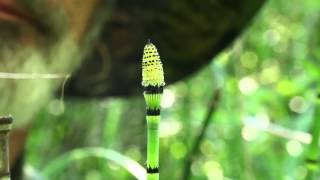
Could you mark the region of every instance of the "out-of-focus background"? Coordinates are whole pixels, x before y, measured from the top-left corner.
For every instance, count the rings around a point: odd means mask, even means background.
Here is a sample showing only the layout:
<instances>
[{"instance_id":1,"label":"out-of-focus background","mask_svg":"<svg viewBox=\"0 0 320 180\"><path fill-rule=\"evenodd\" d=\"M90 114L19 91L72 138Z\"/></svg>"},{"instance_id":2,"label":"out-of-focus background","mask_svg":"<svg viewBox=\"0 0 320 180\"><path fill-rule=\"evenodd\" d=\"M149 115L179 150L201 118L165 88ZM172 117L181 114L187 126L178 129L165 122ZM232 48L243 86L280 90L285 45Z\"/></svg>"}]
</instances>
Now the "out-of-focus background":
<instances>
[{"instance_id":1,"label":"out-of-focus background","mask_svg":"<svg viewBox=\"0 0 320 180\"><path fill-rule=\"evenodd\" d=\"M319 77L320 39L320 0L269 0L248 27L234 43L215 57L211 64L185 79L166 87L162 104L162 116L160 128L160 159L161 179L182 179L188 154L201 128L214 93L218 88L221 92L221 96L204 137L200 142L199 151L192 161L190 179L257 179L261 180L284 179L306 179L307 169L304 163L304 153L311 138L309 131L313 116L315 92ZM87 180L110 179L135 179L126 170L112 161L95 157L81 158L81 153L85 153L87 147L103 147L122 154L138 162L144 167L146 160L146 131L144 99L142 95L137 97L96 99L85 100L65 99L65 109L61 109L59 97L51 102L38 114L27 143L27 154L25 168L26 173L35 178L44 172L49 174L50 179L83 179ZM78 160L69 162L69 157L63 155L80 147Z\"/></svg>"}]
</instances>

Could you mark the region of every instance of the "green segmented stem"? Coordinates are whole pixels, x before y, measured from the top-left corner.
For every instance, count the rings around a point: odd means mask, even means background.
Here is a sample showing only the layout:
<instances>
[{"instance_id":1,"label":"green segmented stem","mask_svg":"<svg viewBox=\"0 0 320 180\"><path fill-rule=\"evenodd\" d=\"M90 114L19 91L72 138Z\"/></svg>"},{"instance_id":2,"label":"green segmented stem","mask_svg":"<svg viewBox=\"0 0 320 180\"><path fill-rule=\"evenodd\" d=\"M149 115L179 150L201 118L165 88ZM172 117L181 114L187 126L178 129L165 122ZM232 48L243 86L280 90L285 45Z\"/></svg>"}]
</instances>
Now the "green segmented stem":
<instances>
[{"instance_id":1,"label":"green segmented stem","mask_svg":"<svg viewBox=\"0 0 320 180\"><path fill-rule=\"evenodd\" d=\"M159 173L154 173L156 174L148 174L147 176L147 180L159 180Z\"/></svg>"},{"instance_id":2,"label":"green segmented stem","mask_svg":"<svg viewBox=\"0 0 320 180\"><path fill-rule=\"evenodd\" d=\"M143 56L142 61L142 85L144 88L144 97L146 102L147 116L146 114L147 128L147 180L159 180L159 134L160 112L160 105L162 97L163 87L165 85L162 64L160 60L160 57L155 46L149 41L144 48Z\"/></svg>"},{"instance_id":3,"label":"green segmented stem","mask_svg":"<svg viewBox=\"0 0 320 180\"><path fill-rule=\"evenodd\" d=\"M159 133L160 111L160 105L162 94L146 94L145 92L144 96L146 101L147 107L147 113L146 117L147 125L147 170L148 173L147 178L149 180L158 180L159 178Z\"/></svg>"},{"instance_id":4,"label":"green segmented stem","mask_svg":"<svg viewBox=\"0 0 320 180\"><path fill-rule=\"evenodd\" d=\"M9 154L9 133L11 129L12 123L12 117L8 116L4 117L0 117L0 179L3 180L10 180L10 173Z\"/></svg>"},{"instance_id":5,"label":"green segmented stem","mask_svg":"<svg viewBox=\"0 0 320 180\"><path fill-rule=\"evenodd\" d=\"M148 129L147 141L148 139L147 148L147 168L149 168L153 169L158 168L159 164L159 126L160 116L146 116Z\"/></svg>"}]
</instances>

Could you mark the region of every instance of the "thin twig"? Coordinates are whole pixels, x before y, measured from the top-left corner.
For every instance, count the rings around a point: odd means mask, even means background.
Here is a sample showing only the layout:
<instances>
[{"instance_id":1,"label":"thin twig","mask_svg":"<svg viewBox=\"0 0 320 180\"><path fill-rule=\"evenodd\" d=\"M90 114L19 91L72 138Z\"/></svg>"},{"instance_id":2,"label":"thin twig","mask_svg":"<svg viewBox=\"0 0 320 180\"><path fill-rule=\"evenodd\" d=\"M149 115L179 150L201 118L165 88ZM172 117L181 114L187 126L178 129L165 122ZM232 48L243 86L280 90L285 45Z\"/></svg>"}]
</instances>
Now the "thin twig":
<instances>
[{"instance_id":1,"label":"thin twig","mask_svg":"<svg viewBox=\"0 0 320 180\"><path fill-rule=\"evenodd\" d=\"M69 74L49 74L31 73L14 73L0 72L0 79L33 79L64 79L69 77L71 75Z\"/></svg>"},{"instance_id":2,"label":"thin twig","mask_svg":"<svg viewBox=\"0 0 320 180\"><path fill-rule=\"evenodd\" d=\"M62 84L60 98L60 106L61 110L64 110L64 98L65 86L68 80L71 76L71 74L59 74L53 73L55 74L45 73L16 73L0 72L0 79L4 79L23 80L40 80L44 79L53 80L60 79L64 79Z\"/></svg>"},{"instance_id":3,"label":"thin twig","mask_svg":"<svg viewBox=\"0 0 320 180\"><path fill-rule=\"evenodd\" d=\"M187 158L185 164L183 174L183 178L181 179L188 180L190 177L190 170L192 162L197 155L199 150L200 145L203 139L211 121L212 121L211 118L218 106L218 104L220 100L220 93L221 93L219 89L218 89L213 92L213 93L211 101L209 102L208 111L206 115L201 128L198 135L195 140L193 145L187 156Z\"/></svg>"}]
</instances>

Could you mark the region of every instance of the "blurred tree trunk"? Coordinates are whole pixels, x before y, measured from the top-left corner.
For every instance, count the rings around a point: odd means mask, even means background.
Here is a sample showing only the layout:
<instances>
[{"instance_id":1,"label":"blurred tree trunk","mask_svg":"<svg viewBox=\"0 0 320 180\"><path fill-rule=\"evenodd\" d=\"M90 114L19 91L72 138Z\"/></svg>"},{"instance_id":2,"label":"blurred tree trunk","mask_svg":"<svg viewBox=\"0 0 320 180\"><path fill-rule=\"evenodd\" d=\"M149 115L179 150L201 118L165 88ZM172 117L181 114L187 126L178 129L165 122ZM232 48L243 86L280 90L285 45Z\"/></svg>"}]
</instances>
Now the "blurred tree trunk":
<instances>
[{"instance_id":1,"label":"blurred tree trunk","mask_svg":"<svg viewBox=\"0 0 320 180\"><path fill-rule=\"evenodd\" d=\"M140 64L142 53L142 49L148 38L157 45L163 62L166 75L166 82L172 83L185 77L200 69L204 65L211 61L213 57L230 43L245 27L250 22L265 0L241 0L237 1L227 0L206 0L201 2L193 0L177 0L173 1L167 0L152 0L148 1L136 0L135 1L127 0L117 1L117 2L110 19L106 22L104 30L99 41L96 45L92 56L88 57L84 64L67 85L66 93L70 96L118 96L129 95L140 93L140 83L141 79Z\"/></svg>"}]
</instances>

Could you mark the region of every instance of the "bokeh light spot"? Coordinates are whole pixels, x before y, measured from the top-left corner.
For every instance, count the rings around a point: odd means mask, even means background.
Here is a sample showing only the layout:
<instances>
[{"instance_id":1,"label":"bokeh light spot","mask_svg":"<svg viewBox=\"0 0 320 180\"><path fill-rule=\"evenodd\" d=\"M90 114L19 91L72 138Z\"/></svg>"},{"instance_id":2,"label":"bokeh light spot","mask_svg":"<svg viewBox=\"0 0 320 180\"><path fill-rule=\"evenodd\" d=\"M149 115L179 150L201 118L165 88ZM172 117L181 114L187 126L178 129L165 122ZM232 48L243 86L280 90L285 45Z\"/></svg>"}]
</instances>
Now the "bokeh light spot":
<instances>
[{"instance_id":1,"label":"bokeh light spot","mask_svg":"<svg viewBox=\"0 0 320 180\"><path fill-rule=\"evenodd\" d=\"M270 29L266 31L265 31L263 35L263 40L269 44L270 46L274 46L277 45L277 44L280 40L281 36L280 36L279 32L274 29Z\"/></svg>"},{"instance_id":2,"label":"bokeh light spot","mask_svg":"<svg viewBox=\"0 0 320 180\"><path fill-rule=\"evenodd\" d=\"M187 149L184 143L177 141L178 142L174 142L170 147L170 152L175 159L179 159L183 158L186 154L187 153Z\"/></svg>"},{"instance_id":3,"label":"bokeh light spot","mask_svg":"<svg viewBox=\"0 0 320 180\"><path fill-rule=\"evenodd\" d=\"M261 73L260 75L260 79L264 85L265 84L276 82L279 78L280 76L280 72L279 65L277 63L274 64L264 68Z\"/></svg>"},{"instance_id":4,"label":"bokeh light spot","mask_svg":"<svg viewBox=\"0 0 320 180\"><path fill-rule=\"evenodd\" d=\"M254 93L257 89L259 85L258 84L255 80L256 79L254 79L250 77L245 77L243 78L239 81L238 86L240 90L243 94L248 95Z\"/></svg>"},{"instance_id":5,"label":"bokeh light spot","mask_svg":"<svg viewBox=\"0 0 320 180\"><path fill-rule=\"evenodd\" d=\"M297 180L302 180L306 179L307 173L307 168L304 166L299 166L295 171L295 176Z\"/></svg>"},{"instance_id":6,"label":"bokeh light spot","mask_svg":"<svg viewBox=\"0 0 320 180\"><path fill-rule=\"evenodd\" d=\"M203 166L203 170L206 175L207 176L209 180L223 180L224 178L222 169L219 163L214 161L207 161Z\"/></svg>"},{"instance_id":7,"label":"bokeh light spot","mask_svg":"<svg viewBox=\"0 0 320 180\"><path fill-rule=\"evenodd\" d=\"M250 69L255 68L258 61L258 57L254 52L248 51L244 53L243 53L240 58L240 63L241 61L242 66Z\"/></svg>"},{"instance_id":8,"label":"bokeh light spot","mask_svg":"<svg viewBox=\"0 0 320 180\"><path fill-rule=\"evenodd\" d=\"M301 113L305 112L308 106L307 103L306 103L304 98L300 96L297 96L293 97L291 100L290 98L289 105L290 110L292 110L292 111L297 113Z\"/></svg>"},{"instance_id":9,"label":"bokeh light spot","mask_svg":"<svg viewBox=\"0 0 320 180\"><path fill-rule=\"evenodd\" d=\"M303 149L303 148L300 142L299 142L295 140L291 140L287 142L286 145L286 149L288 153L292 156L296 157L300 155L302 153Z\"/></svg>"},{"instance_id":10,"label":"bokeh light spot","mask_svg":"<svg viewBox=\"0 0 320 180\"><path fill-rule=\"evenodd\" d=\"M164 108L168 108L172 106L174 104L175 100L175 95L173 91L169 89L164 89L163 96L163 98L161 102L161 107Z\"/></svg>"},{"instance_id":11,"label":"bokeh light spot","mask_svg":"<svg viewBox=\"0 0 320 180\"><path fill-rule=\"evenodd\" d=\"M173 120L168 120L166 121L162 121L160 124L160 128L159 126L160 130L159 135L161 138L169 137L174 135L178 133L182 128L181 122Z\"/></svg>"},{"instance_id":12,"label":"bokeh light spot","mask_svg":"<svg viewBox=\"0 0 320 180\"><path fill-rule=\"evenodd\" d=\"M246 127L246 126L242 128L241 134L243 139L247 141L252 141L256 139L257 138L257 134L258 134L256 129L248 127Z\"/></svg>"}]
</instances>

